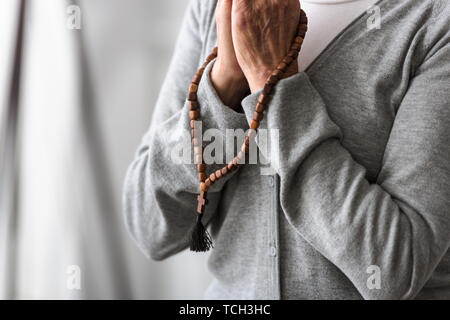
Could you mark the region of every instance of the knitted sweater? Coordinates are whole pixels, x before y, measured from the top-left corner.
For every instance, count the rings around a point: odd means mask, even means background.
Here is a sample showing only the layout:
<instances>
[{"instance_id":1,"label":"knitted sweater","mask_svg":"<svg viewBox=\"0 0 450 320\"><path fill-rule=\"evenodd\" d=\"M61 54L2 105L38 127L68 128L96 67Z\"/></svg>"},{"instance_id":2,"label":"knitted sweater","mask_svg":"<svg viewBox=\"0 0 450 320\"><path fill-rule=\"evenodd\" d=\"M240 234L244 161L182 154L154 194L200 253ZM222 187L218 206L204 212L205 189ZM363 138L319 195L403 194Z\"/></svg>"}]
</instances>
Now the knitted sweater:
<instances>
[{"instance_id":1,"label":"knitted sweater","mask_svg":"<svg viewBox=\"0 0 450 320\"><path fill-rule=\"evenodd\" d=\"M271 171L262 163L245 165L214 185L209 193L204 220L209 225L215 246L209 259L209 267L215 279L204 296L209 299L381 299L450 298L450 28L450 2L446 0L380 0L378 4L381 16L381 29L370 28L373 17L364 14L342 31L305 71L279 82L260 128L278 133L267 137L268 145L276 146L276 153L261 147L263 157L270 162ZM214 16L215 0L191 0L170 68L157 103L151 125L128 171L124 188L124 212L128 230L144 253L158 261L187 248L187 234L195 220L199 184L195 164L174 162L171 155L189 134L189 120L186 94L191 78L217 42ZM212 61L199 86L200 116L204 130L215 128L226 138L228 129L248 129L259 92L242 100L242 112L232 110L221 102L208 77ZM213 164L211 171L222 166Z\"/></svg>"}]
</instances>

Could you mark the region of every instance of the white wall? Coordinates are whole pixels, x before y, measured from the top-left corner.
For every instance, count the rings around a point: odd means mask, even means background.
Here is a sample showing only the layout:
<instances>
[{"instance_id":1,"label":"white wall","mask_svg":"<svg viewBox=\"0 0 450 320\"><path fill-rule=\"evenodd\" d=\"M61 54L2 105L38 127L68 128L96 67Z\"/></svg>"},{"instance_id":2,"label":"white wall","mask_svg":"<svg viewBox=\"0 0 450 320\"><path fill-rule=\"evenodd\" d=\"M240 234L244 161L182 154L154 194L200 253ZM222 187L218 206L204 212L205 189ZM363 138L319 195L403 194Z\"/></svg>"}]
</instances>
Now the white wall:
<instances>
[{"instance_id":1,"label":"white wall","mask_svg":"<svg viewBox=\"0 0 450 320\"><path fill-rule=\"evenodd\" d=\"M89 52L97 90L102 121L102 129L104 133L117 203L119 203L124 174L143 133L147 130L151 117L152 110L170 60L176 36L188 1L184 0L83 0L82 5L85 13ZM147 261L130 241L126 241L127 249L130 253L133 287L138 297L153 298L201 298L204 290L211 279L206 267L206 255L185 252L167 261L155 263Z\"/></svg>"},{"instance_id":2,"label":"white wall","mask_svg":"<svg viewBox=\"0 0 450 320\"><path fill-rule=\"evenodd\" d=\"M14 198L17 202L17 249L9 259L16 261L14 270L5 276L13 279L13 291L7 298L49 299L112 298L190 299L201 298L211 278L206 267L206 255L185 252L164 262L149 262L138 250L125 231L121 210L121 194L124 175L142 135L147 130L153 108L170 59L175 40L187 2L182 0L79 0L82 22L80 31L66 29L67 5L74 1L50 0L28 0L26 21L26 34L21 82L19 131L18 191ZM67 287L69 265L76 265L81 268L82 290L73 290ZM1 52L11 48L0 47Z\"/></svg>"}]
</instances>

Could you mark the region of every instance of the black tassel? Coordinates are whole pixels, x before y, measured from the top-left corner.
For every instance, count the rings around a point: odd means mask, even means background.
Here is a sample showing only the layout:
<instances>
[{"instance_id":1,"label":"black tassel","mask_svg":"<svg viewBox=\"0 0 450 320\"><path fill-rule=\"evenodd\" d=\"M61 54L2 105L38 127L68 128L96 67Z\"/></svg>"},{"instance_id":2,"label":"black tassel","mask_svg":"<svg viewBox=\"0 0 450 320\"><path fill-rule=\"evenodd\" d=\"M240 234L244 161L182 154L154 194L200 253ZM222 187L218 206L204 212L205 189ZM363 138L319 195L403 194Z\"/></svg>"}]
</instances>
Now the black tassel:
<instances>
[{"instance_id":1,"label":"black tassel","mask_svg":"<svg viewBox=\"0 0 450 320\"><path fill-rule=\"evenodd\" d=\"M213 246L210 234L204 226L202 222L203 214L197 214L197 219L196 223L193 228L191 233L191 237L190 250L196 252L205 252L210 250Z\"/></svg>"}]
</instances>

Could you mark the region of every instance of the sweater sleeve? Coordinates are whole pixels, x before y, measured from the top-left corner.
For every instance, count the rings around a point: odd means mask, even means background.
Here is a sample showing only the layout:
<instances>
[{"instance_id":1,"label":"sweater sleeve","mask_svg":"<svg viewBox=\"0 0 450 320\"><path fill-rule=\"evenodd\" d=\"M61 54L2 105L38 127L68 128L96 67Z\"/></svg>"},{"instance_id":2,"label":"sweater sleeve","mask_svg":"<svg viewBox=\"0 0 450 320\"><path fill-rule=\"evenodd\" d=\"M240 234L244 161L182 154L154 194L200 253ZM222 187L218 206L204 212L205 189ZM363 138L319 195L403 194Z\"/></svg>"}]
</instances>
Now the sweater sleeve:
<instances>
[{"instance_id":1,"label":"sweater sleeve","mask_svg":"<svg viewBox=\"0 0 450 320\"><path fill-rule=\"evenodd\" d=\"M332 121L327 113L327 107L305 73L301 73L280 82L275 91L268 114L261 124L261 128L279 130L279 141L275 141L272 134L270 146L278 146L278 151L266 154L280 178L280 196L281 206L289 222L303 238L341 270L352 282L365 299L413 299L423 287L450 246L450 90L450 44L441 41L444 45L422 63L411 80L409 88L398 110L385 152L382 168L376 183L370 183L366 178L366 169L354 160L348 150L341 144L342 130ZM367 285L368 275L365 270L372 265L379 266L381 273L381 290L369 289ZM242 101L249 122L258 96L258 92Z\"/></svg>"},{"instance_id":2,"label":"sweater sleeve","mask_svg":"<svg viewBox=\"0 0 450 320\"><path fill-rule=\"evenodd\" d=\"M210 24L204 20L211 16L206 11L207 6L199 0L192 0L189 5L176 46L170 67L155 108L150 128L143 138L134 160L128 170L125 180L123 196L123 202L126 226L130 234L142 251L154 260L161 260L188 247L189 231L195 221L197 204L196 196L199 192L199 185L197 169L193 159L189 120L189 108L186 100L187 90L193 75L201 64L202 48L206 51L212 48L203 48L204 26ZM215 129L225 137L226 128L244 128L248 125L244 116L223 105L216 93L208 77L213 61L206 70L199 86L198 97L203 134L207 129ZM205 211L204 224L208 223L216 210L222 187L234 174L230 174L224 179L214 185L208 193L208 204ZM219 169L220 165L210 165L209 169ZM185 152L184 157L180 158L181 151Z\"/></svg>"}]
</instances>

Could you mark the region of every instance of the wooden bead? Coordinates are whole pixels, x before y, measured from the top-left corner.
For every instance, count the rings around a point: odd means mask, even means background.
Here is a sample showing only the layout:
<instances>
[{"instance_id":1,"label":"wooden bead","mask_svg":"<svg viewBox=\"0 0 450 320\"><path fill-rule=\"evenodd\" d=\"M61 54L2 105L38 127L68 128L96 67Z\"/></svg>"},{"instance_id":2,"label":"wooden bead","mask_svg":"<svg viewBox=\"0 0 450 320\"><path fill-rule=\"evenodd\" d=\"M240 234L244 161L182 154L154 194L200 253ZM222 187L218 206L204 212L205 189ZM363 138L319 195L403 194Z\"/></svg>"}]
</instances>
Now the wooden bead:
<instances>
[{"instance_id":1,"label":"wooden bead","mask_svg":"<svg viewBox=\"0 0 450 320\"><path fill-rule=\"evenodd\" d=\"M189 92L188 95L187 100L190 101L197 101L197 94L192 92Z\"/></svg>"},{"instance_id":2,"label":"wooden bead","mask_svg":"<svg viewBox=\"0 0 450 320\"><path fill-rule=\"evenodd\" d=\"M305 38L307 30L307 28L306 27L302 27L302 25L301 25L297 33L297 36L304 38Z\"/></svg>"},{"instance_id":3,"label":"wooden bead","mask_svg":"<svg viewBox=\"0 0 450 320\"><path fill-rule=\"evenodd\" d=\"M195 110L191 110L189 113L189 116L191 120L197 120L199 116L199 111Z\"/></svg>"},{"instance_id":4,"label":"wooden bead","mask_svg":"<svg viewBox=\"0 0 450 320\"><path fill-rule=\"evenodd\" d=\"M271 95L269 94L271 93L273 89L273 85L269 83L266 83L264 86L263 90L263 94L267 95Z\"/></svg>"},{"instance_id":5,"label":"wooden bead","mask_svg":"<svg viewBox=\"0 0 450 320\"><path fill-rule=\"evenodd\" d=\"M276 70L271 74L277 77L278 79L282 79L283 74L284 73L279 70Z\"/></svg>"},{"instance_id":6,"label":"wooden bead","mask_svg":"<svg viewBox=\"0 0 450 320\"><path fill-rule=\"evenodd\" d=\"M288 56L294 59L294 60L298 57L299 53L297 50L290 50L288 54Z\"/></svg>"},{"instance_id":7,"label":"wooden bead","mask_svg":"<svg viewBox=\"0 0 450 320\"><path fill-rule=\"evenodd\" d=\"M207 175L206 174L202 172L203 173L199 173L198 175L199 179L199 181L205 181L207 179Z\"/></svg>"},{"instance_id":8,"label":"wooden bead","mask_svg":"<svg viewBox=\"0 0 450 320\"><path fill-rule=\"evenodd\" d=\"M222 176L226 176L229 172L227 165L225 168L224 166L221 170Z\"/></svg>"},{"instance_id":9,"label":"wooden bead","mask_svg":"<svg viewBox=\"0 0 450 320\"><path fill-rule=\"evenodd\" d=\"M305 38L305 37L307 30L307 26L303 24L300 24L297 31L297 36L299 36L303 38Z\"/></svg>"},{"instance_id":10,"label":"wooden bead","mask_svg":"<svg viewBox=\"0 0 450 320\"><path fill-rule=\"evenodd\" d=\"M200 187L201 191L206 192L207 192L209 188L206 184L207 183L202 182L200 185Z\"/></svg>"},{"instance_id":11,"label":"wooden bead","mask_svg":"<svg viewBox=\"0 0 450 320\"><path fill-rule=\"evenodd\" d=\"M253 114L253 118L252 119L257 121L260 122L263 120L264 116L264 114L260 112L255 111Z\"/></svg>"},{"instance_id":12,"label":"wooden bead","mask_svg":"<svg viewBox=\"0 0 450 320\"><path fill-rule=\"evenodd\" d=\"M195 76L193 77L191 82L197 85L199 85L200 81L201 81L202 75L197 73L198 74L193 75Z\"/></svg>"},{"instance_id":13,"label":"wooden bead","mask_svg":"<svg viewBox=\"0 0 450 320\"><path fill-rule=\"evenodd\" d=\"M278 65L277 69L283 72L285 72L287 68L288 67L286 63L282 62Z\"/></svg>"},{"instance_id":14,"label":"wooden bead","mask_svg":"<svg viewBox=\"0 0 450 320\"><path fill-rule=\"evenodd\" d=\"M206 186L209 188L213 183L209 178L204 181Z\"/></svg>"},{"instance_id":15,"label":"wooden bead","mask_svg":"<svg viewBox=\"0 0 450 320\"><path fill-rule=\"evenodd\" d=\"M232 161L228 163L227 166L227 167L229 171L234 171L235 169L235 165L234 167L233 161Z\"/></svg>"},{"instance_id":16,"label":"wooden bead","mask_svg":"<svg viewBox=\"0 0 450 320\"><path fill-rule=\"evenodd\" d=\"M304 40L303 37L297 36L295 39L295 43L300 44L298 45L302 45Z\"/></svg>"},{"instance_id":17,"label":"wooden bead","mask_svg":"<svg viewBox=\"0 0 450 320\"><path fill-rule=\"evenodd\" d=\"M288 56L284 58L283 61L285 63L288 65L290 65L293 61L294 59L291 57Z\"/></svg>"},{"instance_id":18,"label":"wooden bead","mask_svg":"<svg viewBox=\"0 0 450 320\"><path fill-rule=\"evenodd\" d=\"M237 156L238 161L240 164L242 160L243 161L245 158L245 153L241 151L240 151Z\"/></svg>"},{"instance_id":19,"label":"wooden bead","mask_svg":"<svg viewBox=\"0 0 450 320\"><path fill-rule=\"evenodd\" d=\"M201 154L197 154L196 156L195 154L195 159L197 164L201 164L203 161L203 159Z\"/></svg>"},{"instance_id":20,"label":"wooden bead","mask_svg":"<svg viewBox=\"0 0 450 320\"><path fill-rule=\"evenodd\" d=\"M191 137L193 137L193 138L197 136L197 131L194 129L192 129L191 132Z\"/></svg>"},{"instance_id":21,"label":"wooden bead","mask_svg":"<svg viewBox=\"0 0 450 320\"><path fill-rule=\"evenodd\" d=\"M260 124L259 121L252 120L250 124L250 128L254 130L257 130Z\"/></svg>"},{"instance_id":22,"label":"wooden bead","mask_svg":"<svg viewBox=\"0 0 450 320\"><path fill-rule=\"evenodd\" d=\"M303 24L307 24L307 22L303 22L303 21L307 21L307 16L305 11L301 9L300 12L300 23Z\"/></svg>"},{"instance_id":23,"label":"wooden bead","mask_svg":"<svg viewBox=\"0 0 450 320\"><path fill-rule=\"evenodd\" d=\"M209 177L209 178L213 184L216 180L216 178L215 173L212 173Z\"/></svg>"},{"instance_id":24,"label":"wooden bead","mask_svg":"<svg viewBox=\"0 0 450 320\"><path fill-rule=\"evenodd\" d=\"M217 46L213 49L212 53L216 55L218 55L218 47ZM305 12L304 14L306 15Z\"/></svg>"},{"instance_id":25,"label":"wooden bead","mask_svg":"<svg viewBox=\"0 0 450 320\"><path fill-rule=\"evenodd\" d=\"M256 112L263 112L265 109L265 105L264 105L260 103L258 103L255 109Z\"/></svg>"},{"instance_id":26,"label":"wooden bead","mask_svg":"<svg viewBox=\"0 0 450 320\"><path fill-rule=\"evenodd\" d=\"M206 164L198 164L197 167L198 172L206 172Z\"/></svg>"},{"instance_id":27,"label":"wooden bead","mask_svg":"<svg viewBox=\"0 0 450 320\"><path fill-rule=\"evenodd\" d=\"M265 105L267 105L268 104L270 100L270 96L265 94L260 94L259 98L258 99L258 103Z\"/></svg>"},{"instance_id":28,"label":"wooden bead","mask_svg":"<svg viewBox=\"0 0 450 320\"><path fill-rule=\"evenodd\" d=\"M268 83L272 85L274 85L278 83L279 79L278 77L272 74L269 78L267 82Z\"/></svg>"},{"instance_id":29,"label":"wooden bead","mask_svg":"<svg viewBox=\"0 0 450 320\"><path fill-rule=\"evenodd\" d=\"M197 76L198 74L201 78L202 77L205 70L205 68L204 67L200 68L197 72Z\"/></svg>"},{"instance_id":30,"label":"wooden bead","mask_svg":"<svg viewBox=\"0 0 450 320\"><path fill-rule=\"evenodd\" d=\"M277 78L278 80L282 79L280 78L281 72L279 70L275 69L272 73L271 76L273 76Z\"/></svg>"},{"instance_id":31,"label":"wooden bead","mask_svg":"<svg viewBox=\"0 0 450 320\"><path fill-rule=\"evenodd\" d=\"M300 24L299 28L298 29L299 33L300 31L304 32L307 32L308 28L307 24Z\"/></svg>"},{"instance_id":32,"label":"wooden bead","mask_svg":"<svg viewBox=\"0 0 450 320\"><path fill-rule=\"evenodd\" d=\"M239 164L239 160L238 157L233 158L233 162L232 160L234 167L235 165L236 169Z\"/></svg>"},{"instance_id":33,"label":"wooden bead","mask_svg":"<svg viewBox=\"0 0 450 320\"><path fill-rule=\"evenodd\" d=\"M189 93L197 93L198 89L198 85L193 83L192 83L189 88Z\"/></svg>"},{"instance_id":34,"label":"wooden bead","mask_svg":"<svg viewBox=\"0 0 450 320\"><path fill-rule=\"evenodd\" d=\"M212 53L207 57L206 62L207 60L207 64L208 63L215 59L217 56L216 54Z\"/></svg>"},{"instance_id":35,"label":"wooden bead","mask_svg":"<svg viewBox=\"0 0 450 320\"><path fill-rule=\"evenodd\" d=\"M298 50L296 51L300 50L301 46L297 43L294 43L293 45L292 43L291 50Z\"/></svg>"},{"instance_id":36,"label":"wooden bead","mask_svg":"<svg viewBox=\"0 0 450 320\"><path fill-rule=\"evenodd\" d=\"M191 119L190 124L191 129L194 129L195 127L195 121L197 120L192 120Z\"/></svg>"},{"instance_id":37,"label":"wooden bead","mask_svg":"<svg viewBox=\"0 0 450 320\"><path fill-rule=\"evenodd\" d=\"M217 170L215 173L216 179L217 180L222 178L222 174L221 170Z\"/></svg>"},{"instance_id":38,"label":"wooden bead","mask_svg":"<svg viewBox=\"0 0 450 320\"><path fill-rule=\"evenodd\" d=\"M291 50L289 54L291 55L293 59L297 59L298 55L299 55L299 51L295 50Z\"/></svg>"},{"instance_id":39,"label":"wooden bead","mask_svg":"<svg viewBox=\"0 0 450 320\"><path fill-rule=\"evenodd\" d=\"M191 111L196 110L198 110L199 106L198 102L196 101L189 101L189 107Z\"/></svg>"}]
</instances>

